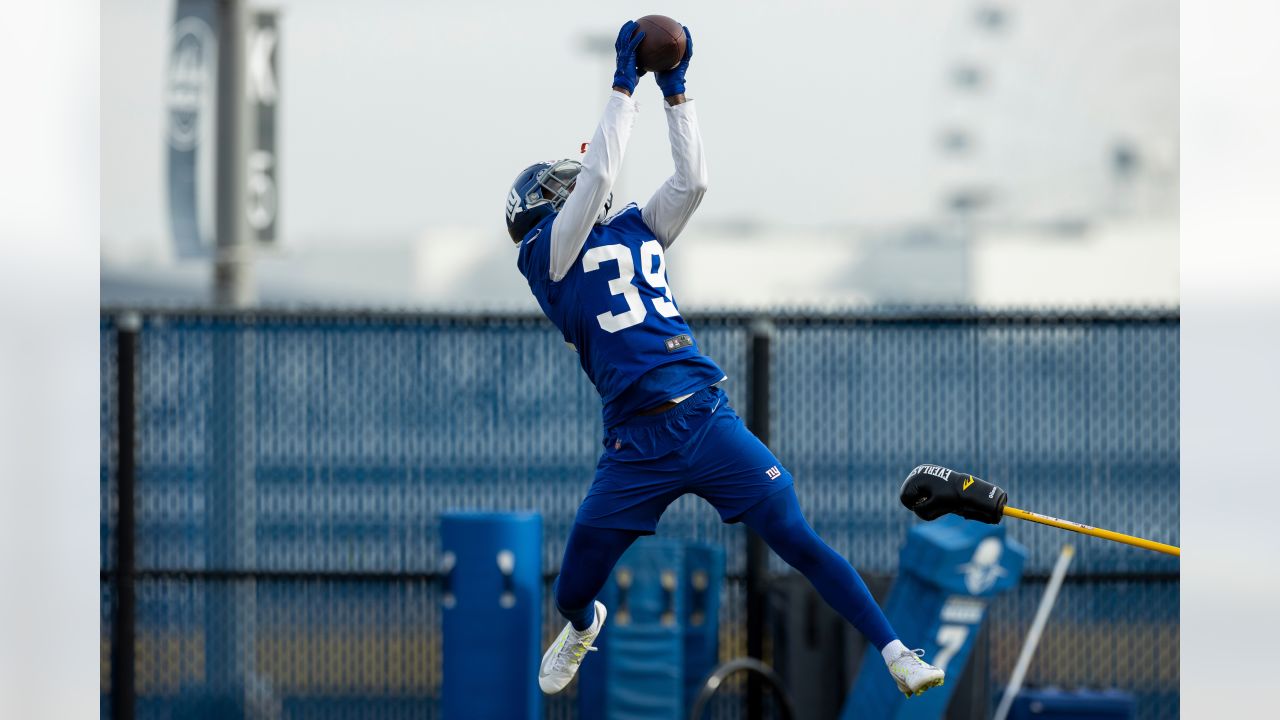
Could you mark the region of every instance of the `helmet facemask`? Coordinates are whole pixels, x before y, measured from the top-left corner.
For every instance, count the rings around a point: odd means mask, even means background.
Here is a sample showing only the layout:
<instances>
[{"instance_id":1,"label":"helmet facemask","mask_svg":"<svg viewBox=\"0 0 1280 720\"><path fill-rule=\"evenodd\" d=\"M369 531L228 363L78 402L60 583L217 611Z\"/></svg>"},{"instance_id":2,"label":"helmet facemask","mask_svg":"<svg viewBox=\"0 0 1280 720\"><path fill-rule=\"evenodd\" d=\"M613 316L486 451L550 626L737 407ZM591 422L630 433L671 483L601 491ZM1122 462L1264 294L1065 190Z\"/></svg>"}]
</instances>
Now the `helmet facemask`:
<instances>
[{"instance_id":1,"label":"helmet facemask","mask_svg":"<svg viewBox=\"0 0 1280 720\"><path fill-rule=\"evenodd\" d=\"M578 161L566 159L555 162L541 172L537 178L537 185L541 193L541 199L550 203L554 211L559 212L576 186L576 179L584 167ZM606 216L612 204L612 193L609 194L595 220L600 223ZM534 205L539 198L532 197L533 192L528 200L528 205Z\"/></svg>"},{"instance_id":2,"label":"helmet facemask","mask_svg":"<svg viewBox=\"0 0 1280 720\"><path fill-rule=\"evenodd\" d=\"M537 185L541 192L541 197L550 203L555 211L559 212L576 185L576 178L583 168L580 162L565 159L554 163L540 173L537 178ZM528 201L530 205L535 204L538 198L530 197Z\"/></svg>"}]
</instances>

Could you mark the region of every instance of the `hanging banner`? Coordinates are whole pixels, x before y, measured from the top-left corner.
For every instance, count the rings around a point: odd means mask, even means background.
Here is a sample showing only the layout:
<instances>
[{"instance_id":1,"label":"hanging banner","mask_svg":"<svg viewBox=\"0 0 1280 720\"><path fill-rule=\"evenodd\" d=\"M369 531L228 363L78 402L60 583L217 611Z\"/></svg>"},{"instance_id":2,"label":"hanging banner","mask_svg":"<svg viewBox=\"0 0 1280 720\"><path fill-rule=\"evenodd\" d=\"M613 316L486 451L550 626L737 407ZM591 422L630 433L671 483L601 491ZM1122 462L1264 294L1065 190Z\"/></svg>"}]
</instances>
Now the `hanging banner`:
<instances>
[{"instance_id":1,"label":"hanging banner","mask_svg":"<svg viewBox=\"0 0 1280 720\"><path fill-rule=\"evenodd\" d=\"M178 257L208 257L213 241L213 136L216 119L218 14L216 0L177 0L166 87L169 211L173 238Z\"/></svg>"},{"instance_id":2,"label":"hanging banner","mask_svg":"<svg viewBox=\"0 0 1280 720\"><path fill-rule=\"evenodd\" d=\"M252 15L247 46L247 98L250 104L249 115L252 126L250 151L247 160L248 172L246 206L248 224L259 246L275 246L277 242L279 205L276 141L276 117L279 93L278 54L278 16L275 11L257 10Z\"/></svg>"}]
</instances>

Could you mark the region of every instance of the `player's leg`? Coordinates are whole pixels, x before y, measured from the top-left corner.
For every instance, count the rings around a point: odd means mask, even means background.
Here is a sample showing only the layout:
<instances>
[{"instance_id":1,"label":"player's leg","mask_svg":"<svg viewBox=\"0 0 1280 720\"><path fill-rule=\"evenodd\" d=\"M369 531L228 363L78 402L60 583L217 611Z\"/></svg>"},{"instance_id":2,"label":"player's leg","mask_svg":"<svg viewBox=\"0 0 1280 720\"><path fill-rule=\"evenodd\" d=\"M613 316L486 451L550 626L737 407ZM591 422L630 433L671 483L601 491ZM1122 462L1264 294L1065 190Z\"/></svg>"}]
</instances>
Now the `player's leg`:
<instances>
[{"instance_id":1,"label":"player's leg","mask_svg":"<svg viewBox=\"0 0 1280 720\"><path fill-rule=\"evenodd\" d=\"M603 627L608 611L596 598L620 557L641 533L629 530L598 528L575 522L568 539L560 573L552 590L557 610L569 621L544 654L539 670L539 685L545 693L556 693L568 685Z\"/></svg>"},{"instance_id":2,"label":"player's leg","mask_svg":"<svg viewBox=\"0 0 1280 720\"><path fill-rule=\"evenodd\" d=\"M863 634L877 648L884 648L899 639L862 579L846 559L827 545L813 530L801 512L794 487L787 487L754 505L741 517L741 521L757 533L779 557L807 577L827 603Z\"/></svg>"},{"instance_id":3,"label":"player's leg","mask_svg":"<svg viewBox=\"0 0 1280 720\"><path fill-rule=\"evenodd\" d=\"M569 621L544 655L539 674L539 686L547 693L559 692L571 681L605 623L608 609L596 599L622 555L639 536L653 533L663 510L681 493L676 473L646 462L621 462L606 453L599 462L591 489L579 509L567 543L561 567L553 592L557 609Z\"/></svg>"},{"instance_id":4,"label":"player's leg","mask_svg":"<svg viewBox=\"0 0 1280 720\"><path fill-rule=\"evenodd\" d=\"M570 533L561 565L561 570L553 589L556 608L578 631L584 631L593 625L595 600L620 557L641 534L635 531L590 527L576 522Z\"/></svg>"},{"instance_id":5,"label":"player's leg","mask_svg":"<svg viewBox=\"0 0 1280 720\"><path fill-rule=\"evenodd\" d=\"M746 522L783 559L807 577L823 598L879 649L901 690L910 695L941 683L942 672L925 663L902 644L854 568L816 535L799 509L791 476L768 448L753 435L725 400L698 441L693 465L699 475L695 491L714 505L725 522Z\"/></svg>"},{"instance_id":6,"label":"player's leg","mask_svg":"<svg viewBox=\"0 0 1280 720\"><path fill-rule=\"evenodd\" d=\"M923 661L901 642L860 576L848 561L823 541L804 518L793 486L789 486L764 499L744 513L740 520L759 535L784 561L804 574L827 603L860 631L880 652L901 691L910 696L941 684L944 678L942 671Z\"/></svg>"}]
</instances>

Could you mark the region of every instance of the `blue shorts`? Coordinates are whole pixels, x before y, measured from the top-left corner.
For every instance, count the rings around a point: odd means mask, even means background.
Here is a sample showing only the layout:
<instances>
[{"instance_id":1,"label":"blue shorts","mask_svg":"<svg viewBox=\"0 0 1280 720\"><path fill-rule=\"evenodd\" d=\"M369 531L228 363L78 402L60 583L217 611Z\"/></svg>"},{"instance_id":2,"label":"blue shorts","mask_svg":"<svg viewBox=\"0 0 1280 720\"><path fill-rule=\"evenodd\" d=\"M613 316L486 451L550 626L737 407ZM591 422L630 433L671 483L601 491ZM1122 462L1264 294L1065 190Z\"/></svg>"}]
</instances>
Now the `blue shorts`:
<instances>
[{"instance_id":1,"label":"blue shorts","mask_svg":"<svg viewBox=\"0 0 1280 720\"><path fill-rule=\"evenodd\" d=\"M589 526L653 534L663 512L676 498L691 492L712 503L725 523L737 522L748 509L773 494L793 486L792 477L771 452L746 427L720 388L712 386L700 391L667 412L657 415L636 417L607 430L594 481L577 514L576 522Z\"/></svg>"}]
</instances>

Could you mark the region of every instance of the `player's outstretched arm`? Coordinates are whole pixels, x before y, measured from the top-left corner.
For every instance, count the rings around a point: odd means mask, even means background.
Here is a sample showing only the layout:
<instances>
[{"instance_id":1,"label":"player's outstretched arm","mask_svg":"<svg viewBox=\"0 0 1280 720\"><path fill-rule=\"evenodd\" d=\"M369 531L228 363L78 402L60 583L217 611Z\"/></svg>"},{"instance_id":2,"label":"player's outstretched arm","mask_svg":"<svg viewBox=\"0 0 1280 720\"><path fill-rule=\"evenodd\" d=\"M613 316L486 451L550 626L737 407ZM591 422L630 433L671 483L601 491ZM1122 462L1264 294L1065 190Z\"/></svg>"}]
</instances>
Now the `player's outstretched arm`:
<instances>
[{"instance_id":1,"label":"player's outstretched arm","mask_svg":"<svg viewBox=\"0 0 1280 720\"><path fill-rule=\"evenodd\" d=\"M639 76L635 54L644 33L637 31L635 21L629 21L621 27L615 46L617 54L617 67L613 82L613 90L596 131L582 160L583 167L576 179L576 185L552 224L549 277L553 282L563 279L575 261L616 181L637 111L636 105L631 96Z\"/></svg>"},{"instance_id":2,"label":"player's outstretched arm","mask_svg":"<svg viewBox=\"0 0 1280 720\"><path fill-rule=\"evenodd\" d=\"M686 26L686 52L680 63L672 70L655 73L656 80L664 95L670 142L675 172L655 193L642 210L642 218L664 247L668 247L681 232L700 203L707 188L707 172L701 137L693 104L685 98L685 76L692 54L692 39Z\"/></svg>"}]
</instances>

